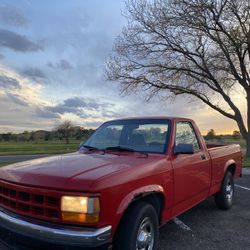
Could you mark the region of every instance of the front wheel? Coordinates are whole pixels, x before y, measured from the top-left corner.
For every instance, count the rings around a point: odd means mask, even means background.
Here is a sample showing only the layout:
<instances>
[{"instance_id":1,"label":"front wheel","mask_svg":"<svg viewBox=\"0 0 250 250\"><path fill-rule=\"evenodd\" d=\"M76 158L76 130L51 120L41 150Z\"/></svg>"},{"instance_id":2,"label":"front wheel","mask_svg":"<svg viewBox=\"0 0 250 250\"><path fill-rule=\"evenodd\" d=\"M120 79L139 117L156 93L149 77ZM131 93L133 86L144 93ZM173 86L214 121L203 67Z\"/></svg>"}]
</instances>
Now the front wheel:
<instances>
[{"instance_id":1,"label":"front wheel","mask_svg":"<svg viewBox=\"0 0 250 250\"><path fill-rule=\"evenodd\" d=\"M156 212L153 206L145 202L139 202L132 206L128 212L124 217L119 227L116 238L114 244L114 249L125 250L155 250L157 245L159 232L158 229L159 224L158 221L158 217Z\"/></svg>"},{"instance_id":2,"label":"front wheel","mask_svg":"<svg viewBox=\"0 0 250 250\"><path fill-rule=\"evenodd\" d=\"M227 172L224 177L221 187L220 191L219 192L215 194L215 202L218 208L225 210L229 209L232 205L233 204L234 192L234 182L233 177L231 172Z\"/></svg>"}]
</instances>

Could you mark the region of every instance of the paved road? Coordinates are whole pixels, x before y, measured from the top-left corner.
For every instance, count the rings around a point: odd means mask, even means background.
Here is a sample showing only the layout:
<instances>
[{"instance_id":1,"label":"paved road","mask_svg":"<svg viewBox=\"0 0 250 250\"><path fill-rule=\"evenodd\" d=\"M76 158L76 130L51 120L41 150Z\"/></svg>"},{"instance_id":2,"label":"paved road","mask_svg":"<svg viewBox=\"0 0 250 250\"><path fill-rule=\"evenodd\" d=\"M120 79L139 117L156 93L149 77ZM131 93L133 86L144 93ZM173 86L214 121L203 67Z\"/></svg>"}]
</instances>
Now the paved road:
<instances>
[{"instance_id":1,"label":"paved road","mask_svg":"<svg viewBox=\"0 0 250 250\"><path fill-rule=\"evenodd\" d=\"M160 235L159 250L169 250L167 249L176 250L216 250L220 249L235 250L241 250L250 249L250 175L246 175L237 181L236 192L236 196L234 202L234 206L228 211L223 211L219 210L215 207L213 198L211 198L178 217L191 231L179 226L172 221L163 227L161 228ZM249 190L242 188L244 187L248 188Z\"/></svg>"},{"instance_id":2,"label":"paved road","mask_svg":"<svg viewBox=\"0 0 250 250\"><path fill-rule=\"evenodd\" d=\"M225 250L223 249L232 250L244 250L250 249L250 170L245 170L245 176L236 182L236 195L233 207L228 211L222 211L216 208L212 197L211 198L195 207L182 215L177 220L168 222L168 224L161 228L160 233L159 245L158 250L208 250ZM7 248L0 244L0 250L8 250Z\"/></svg>"},{"instance_id":3,"label":"paved road","mask_svg":"<svg viewBox=\"0 0 250 250\"><path fill-rule=\"evenodd\" d=\"M19 161L23 161L35 159L49 156L51 155L47 154L41 154L39 155L14 155L0 156L0 162L8 162L8 161L12 162Z\"/></svg>"}]
</instances>

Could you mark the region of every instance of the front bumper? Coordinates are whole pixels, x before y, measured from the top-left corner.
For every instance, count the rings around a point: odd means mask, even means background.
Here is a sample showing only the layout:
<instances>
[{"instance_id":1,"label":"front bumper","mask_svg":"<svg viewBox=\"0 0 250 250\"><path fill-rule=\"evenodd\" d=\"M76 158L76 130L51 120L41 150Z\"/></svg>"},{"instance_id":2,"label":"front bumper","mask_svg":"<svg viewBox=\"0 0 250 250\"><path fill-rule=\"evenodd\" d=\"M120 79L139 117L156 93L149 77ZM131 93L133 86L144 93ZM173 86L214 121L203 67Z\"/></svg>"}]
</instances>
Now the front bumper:
<instances>
[{"instance_id":1,"label":"front bumper","mask_svg":"<svg viewBox=\"0 0 250 250\"><path fill-rule=\"evenodd\" d=\"M0 210L0 228L3 228L9 231L9 232L31 238L35 240L42 241L48 243L71 246L92 247L96 247L104 245L109 243L111 238L111 232L112 226L107 226L102 228L96 229L92 228L70 227L55 225L51 223L43 223L37 224L25 219L25 220L17 215L13 214L10 214Z\"/></svg>"}]
</instances>

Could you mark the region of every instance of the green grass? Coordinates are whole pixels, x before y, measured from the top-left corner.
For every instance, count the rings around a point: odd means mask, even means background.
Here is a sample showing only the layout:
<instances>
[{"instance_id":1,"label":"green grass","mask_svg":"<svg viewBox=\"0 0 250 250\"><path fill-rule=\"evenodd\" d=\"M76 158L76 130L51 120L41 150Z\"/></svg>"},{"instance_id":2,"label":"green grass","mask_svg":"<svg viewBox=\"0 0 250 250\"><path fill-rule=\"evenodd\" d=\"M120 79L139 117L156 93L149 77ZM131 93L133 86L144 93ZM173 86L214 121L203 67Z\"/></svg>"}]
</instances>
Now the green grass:
<instances>
[{"instance_id":1,"label":"green grass","mask_svg":"<svg viewBox=\"0 0 250 250\"><path fill-rule=\"evenodd\" d=\"M244 157L243 167L244 166L245 167L249 167L250 169L250 157Z\"/></svg>"},{"instance_id":2,"label":"green grass","mask_svg":"<svg viewBox=\"0 0 250 250\"><path fill-rule=\"evenodd\" d=\"M243 150L244 149L246 148L246 144L245 140L241 139L238 139L234 140L236 139L223 138L224 145L225 144L239 144ZM214 140L208 140L205 142L213 144L213 143L217 144L221 144L220 143L217 139L212 139Z\"/></svg>"},{"instance_id":3,"label":"green grass","mask_svg":"<svg viewBox=\"0 0 250 250\"><path fill-rule=\"evenodd\" d=\"M76 151L81 141L73 140L71 140L69 144L65 144L65 142L63 141L50 141L44 142L46 141L36 142L5 142L0 142L0 155L19 155L40 154L54 154L67 153Z\"/></svg>"}]
</instances>

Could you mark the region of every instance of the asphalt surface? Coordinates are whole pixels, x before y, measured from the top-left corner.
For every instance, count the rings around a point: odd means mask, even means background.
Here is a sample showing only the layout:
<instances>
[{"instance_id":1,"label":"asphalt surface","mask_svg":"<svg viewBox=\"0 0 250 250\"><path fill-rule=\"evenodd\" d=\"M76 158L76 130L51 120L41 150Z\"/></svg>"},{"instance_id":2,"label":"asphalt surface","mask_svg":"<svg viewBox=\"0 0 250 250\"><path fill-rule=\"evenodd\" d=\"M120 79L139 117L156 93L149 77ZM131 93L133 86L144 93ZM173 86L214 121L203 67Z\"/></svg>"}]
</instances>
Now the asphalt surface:
<instances>
[{"instance_id":1,"label":"asphalt surface","mask_svg":"<svg viewBox=\"0 0 250 250\"><path fill-rule=\"evenodd\" d=\"M230 210L226 211L219 210L215 205L213 197L198 205L182 215L177 218L189 228L181 227L173 221L171 221L163 227L161 228L160 233L159 250L171 249L196 250L225 249L242 249L240 250L250 249L250 175L250 171L247 171L249 174L244 176L236 181L236 185L241 185L235 187L235 198L233 207ZM244 187L249 189L249 190L242 188Z\"/></svg>"},{"instance_id":2,"label":"asphalt surface","mask_svg":"<svg viewBox=\"0 0 250 250\"><path fill-rule=\"evenodd\" d=\"M216 250L220 249L245 250L250 249L250 170L246 170L244 176L236 181L234 206L228 211L223 211L216 208L213 198L208 199L207 201L203 202L182 215L176 220L171 221L160 229L160 237L158 250L180 249L191 250ZM1 244L0 244L0 250L10 250Z\"/></svg>"}]
</instances>

